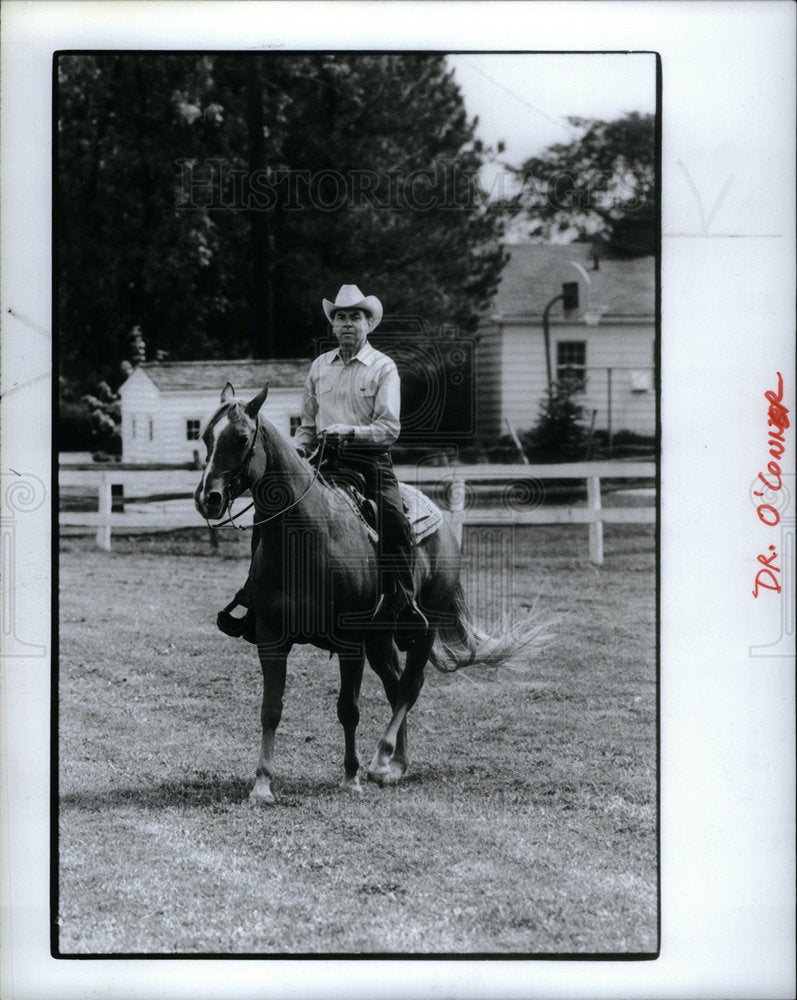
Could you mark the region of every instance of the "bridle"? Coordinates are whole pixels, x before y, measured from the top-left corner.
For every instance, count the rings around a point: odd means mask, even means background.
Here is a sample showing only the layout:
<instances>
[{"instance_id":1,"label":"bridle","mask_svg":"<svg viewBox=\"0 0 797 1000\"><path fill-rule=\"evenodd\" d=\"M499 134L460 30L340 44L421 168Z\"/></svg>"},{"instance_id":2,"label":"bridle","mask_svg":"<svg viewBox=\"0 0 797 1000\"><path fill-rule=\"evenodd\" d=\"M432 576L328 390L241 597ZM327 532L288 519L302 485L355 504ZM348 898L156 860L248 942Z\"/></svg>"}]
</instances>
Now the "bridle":
<instances>
[{"instance_id":1,"label":"bridle","mask_svg":"<svg viewBox=\"0 0 797 1000\"><path fill-rule=\"evenodd\" d=\"M256 505L254 499L245 507L236 514L232 514L232 504L242 491L235 492L232 488L248 469L253 455L258 434L261 428L258 422L247 446L243 459L228 483L228 498L225 509L222 513L227 513L226 519L212 525L208 517L204 518L209 529L215 530L226 527L231 527L241 531L247 530L251 526L238 524L236 520ZM290 504L265 518L252 523L251 528L264 524L285 513L302 501L315 484L319 476L321 463L325 446L325 438L322 436L320 445L312 457L319 456L312 480L302 494Z\"/></svg>"}]
</instances>

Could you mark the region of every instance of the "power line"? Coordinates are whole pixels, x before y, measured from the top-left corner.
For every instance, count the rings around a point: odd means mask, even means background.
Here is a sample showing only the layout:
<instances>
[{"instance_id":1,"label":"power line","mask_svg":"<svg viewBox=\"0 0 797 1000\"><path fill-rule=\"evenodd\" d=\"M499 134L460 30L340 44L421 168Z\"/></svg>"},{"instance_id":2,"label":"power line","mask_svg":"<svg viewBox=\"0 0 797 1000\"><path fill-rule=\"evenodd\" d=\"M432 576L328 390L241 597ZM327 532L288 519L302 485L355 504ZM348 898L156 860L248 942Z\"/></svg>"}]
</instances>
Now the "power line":
<instances>
[{"instance_id":1,"label":"power line","mask_svg":"<svg viewBox=\"0 0 797 1000\"><path fill-rule=\"evenodd\" d=\"M480 75L511 96L528 108L564 130L572 137L577 136L577 130L572 126L565 124L560 120L553 118L537 107L501 83L469 61L465 60L464 63Z\"/></svg>"}]
</instances>

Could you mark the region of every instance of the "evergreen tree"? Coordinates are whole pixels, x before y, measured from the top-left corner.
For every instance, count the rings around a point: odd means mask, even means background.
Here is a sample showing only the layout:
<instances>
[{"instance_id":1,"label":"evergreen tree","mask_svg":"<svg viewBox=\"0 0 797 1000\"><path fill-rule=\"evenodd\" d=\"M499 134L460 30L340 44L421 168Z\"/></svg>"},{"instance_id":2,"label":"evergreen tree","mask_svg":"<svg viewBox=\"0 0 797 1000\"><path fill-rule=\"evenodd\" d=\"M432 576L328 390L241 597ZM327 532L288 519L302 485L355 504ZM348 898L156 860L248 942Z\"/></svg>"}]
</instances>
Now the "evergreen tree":
<instances>
[{"instance_id":1,"label":"evergreen tree","mask_svg":"<svg viewBox=\"0 0 797 1000\"><path fill-rule=\"evenodd\" d=\"M538 462L551 462L582 459L586 444L587 434L584 424L584 409L574 397L583 389L577 379L565 376L555 383L540 404L540 414L536 425L523 438L524 449Z\"/></svg>"}]
</instances>

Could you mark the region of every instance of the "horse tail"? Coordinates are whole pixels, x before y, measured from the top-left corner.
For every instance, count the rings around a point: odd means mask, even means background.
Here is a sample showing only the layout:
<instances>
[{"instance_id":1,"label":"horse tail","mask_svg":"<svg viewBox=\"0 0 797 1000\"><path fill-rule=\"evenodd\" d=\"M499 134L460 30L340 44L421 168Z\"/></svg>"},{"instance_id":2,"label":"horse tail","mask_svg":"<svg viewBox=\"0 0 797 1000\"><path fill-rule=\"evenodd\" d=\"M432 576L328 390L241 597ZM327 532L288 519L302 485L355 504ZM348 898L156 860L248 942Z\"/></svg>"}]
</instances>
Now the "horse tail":
<instances>
[{"instance_id":1,"label":"horse tail","mask_svg":"<svg viewBox=\"0 0 797 1000\"><path fill-rule=\"evenodd\" d=\"M540 641L548 636L542 636L545 626L526 619L514 625L507 622L492 632L488 632L478 626L474 621L461 584L457 584L456 589L448 605L439 616L432 616L432 622L437 630L436 639L429 656L429 663L442 672L451 672L475 664L497 666L516 654L535 640Z\"/></svg>"}]
</instances>

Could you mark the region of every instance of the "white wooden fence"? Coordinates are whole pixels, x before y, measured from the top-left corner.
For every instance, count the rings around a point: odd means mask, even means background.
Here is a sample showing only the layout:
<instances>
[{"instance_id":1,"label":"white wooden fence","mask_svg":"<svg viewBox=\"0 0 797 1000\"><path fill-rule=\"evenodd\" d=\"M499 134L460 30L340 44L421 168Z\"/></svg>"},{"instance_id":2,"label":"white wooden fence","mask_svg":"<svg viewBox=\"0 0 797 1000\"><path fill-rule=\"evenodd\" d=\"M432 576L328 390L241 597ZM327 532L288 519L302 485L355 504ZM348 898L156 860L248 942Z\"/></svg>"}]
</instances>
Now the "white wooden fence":
<instances>
[{"instance_id":1,"label":"white wooden fence","mask_svg":"<svg viewBox=\"0 0 797 1000\"><path fill-rule=\"evenodd\" d=\"M656 468L653 462L604 461L543 465L479 465L443 467L396 466L398 479L426 490L446 488L449 509L445 513L461 542L463 525L548 524L589 524L589 558L595 564L603 563L603 523L656 523L655 507L602 507L601 479L655 480ZM167 494L191 497L199 480L200 472L185 470L116 470L109 468L82 470L60 467L59 486L97 489L98 507L96 512L60 512L59 523L63 526L96 528L96 542L101 549L110 550L112 530L130 529L159 531L202 526L201 517L192 509L170 510L165 502L151 502L136 511L112 512L112 486L123 486L125 501ZM587 507L538 505L524 510L522 502L506 503L500 508L468 507L468 484L493 483L508 485L530 483L542 494L545 482L552 480L578 480L587 482ZM243 498L237 506L246 505Z\"/></svg>"}]
</instances>

